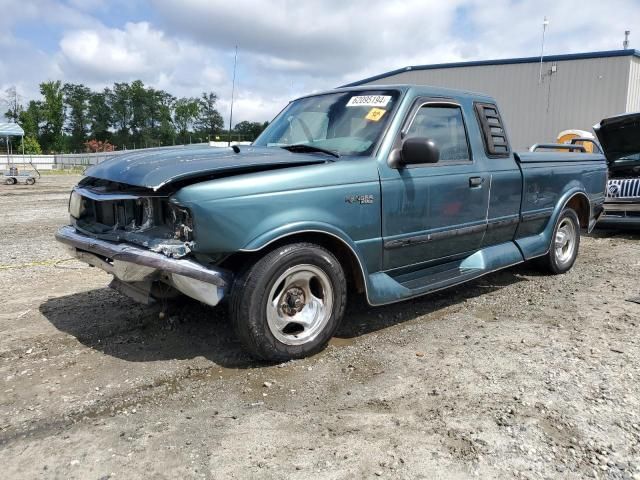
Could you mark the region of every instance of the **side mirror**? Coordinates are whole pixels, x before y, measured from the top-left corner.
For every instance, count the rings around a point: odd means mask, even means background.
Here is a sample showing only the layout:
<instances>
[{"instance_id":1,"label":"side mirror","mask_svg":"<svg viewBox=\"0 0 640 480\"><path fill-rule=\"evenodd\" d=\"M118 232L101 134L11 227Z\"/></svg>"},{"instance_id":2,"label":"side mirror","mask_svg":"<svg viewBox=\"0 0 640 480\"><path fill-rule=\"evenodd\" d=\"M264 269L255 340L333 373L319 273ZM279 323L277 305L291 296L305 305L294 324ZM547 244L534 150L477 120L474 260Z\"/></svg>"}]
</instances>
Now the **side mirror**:
<instances>
[{"instance_id":1,"label":"side mirror","mask_svg":"<svg viewBox=\"0 0 640 480\"><path fill-rule=\"evenodd\" d=\"M421 137L411 137L405 139L400 150L393 152L390 162L391 168L401 168L406 165L425 164L437 163L439 160L439 150L432 139Z\"/></svg>"}]
</instances>

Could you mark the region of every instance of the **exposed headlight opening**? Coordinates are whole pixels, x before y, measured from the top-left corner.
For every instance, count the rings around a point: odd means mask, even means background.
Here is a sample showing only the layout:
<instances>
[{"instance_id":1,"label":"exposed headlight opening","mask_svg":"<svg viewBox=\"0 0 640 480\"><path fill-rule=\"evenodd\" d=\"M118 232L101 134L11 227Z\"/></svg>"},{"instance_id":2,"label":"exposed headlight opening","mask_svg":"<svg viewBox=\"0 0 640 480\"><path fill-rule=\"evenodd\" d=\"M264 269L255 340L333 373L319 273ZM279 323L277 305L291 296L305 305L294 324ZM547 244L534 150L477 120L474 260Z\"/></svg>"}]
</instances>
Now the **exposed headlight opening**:
<instances>
[{"instance_id":1,"label":"exposed headlight opening","mask_svg":"<svg viewBox=\"0 0 640 480\"><path fill-rule=\"evenodd\" d=\"M193 225L192 218L188 209L178 206L167 201L165 204L165 218L164 220L166 225L171 227L174 231L175 238L184 241L193 241Z\"/></svg>"},{"instance_id":2,"label":"exposed headlight opening","mask_svg":"<svg viewBox=\"0 0 640 480\"><path fill-rule=\"evenodd\" d=\"M84 202L83 197L74 190L70 195L69 204L69 212L71 216L77 219L81 218L81 217L84 212L86 207Z\"/></svg>"}]
</instances>

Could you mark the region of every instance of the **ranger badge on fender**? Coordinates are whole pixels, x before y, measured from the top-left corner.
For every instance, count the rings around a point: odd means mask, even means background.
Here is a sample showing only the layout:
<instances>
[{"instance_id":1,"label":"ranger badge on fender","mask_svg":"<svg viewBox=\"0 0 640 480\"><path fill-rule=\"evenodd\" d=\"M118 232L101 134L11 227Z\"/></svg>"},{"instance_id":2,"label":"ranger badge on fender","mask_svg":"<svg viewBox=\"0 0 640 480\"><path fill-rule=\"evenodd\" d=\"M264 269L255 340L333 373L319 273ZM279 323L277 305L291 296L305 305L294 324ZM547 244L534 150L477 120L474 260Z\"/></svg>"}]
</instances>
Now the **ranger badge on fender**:
<instances>
[{"instance_id":1,"label":"ranger badge on fender","mask_svg":"<svg viewBox=\"0 0 640 480\"><path fill-rule=\"evenodd\" d=\"M374 196L370 194L366 195L350 195L345 197L345 202L348 203L352 204L356 203L363 204L373 204L374 202Z\"/></svg>"}]
</instances>

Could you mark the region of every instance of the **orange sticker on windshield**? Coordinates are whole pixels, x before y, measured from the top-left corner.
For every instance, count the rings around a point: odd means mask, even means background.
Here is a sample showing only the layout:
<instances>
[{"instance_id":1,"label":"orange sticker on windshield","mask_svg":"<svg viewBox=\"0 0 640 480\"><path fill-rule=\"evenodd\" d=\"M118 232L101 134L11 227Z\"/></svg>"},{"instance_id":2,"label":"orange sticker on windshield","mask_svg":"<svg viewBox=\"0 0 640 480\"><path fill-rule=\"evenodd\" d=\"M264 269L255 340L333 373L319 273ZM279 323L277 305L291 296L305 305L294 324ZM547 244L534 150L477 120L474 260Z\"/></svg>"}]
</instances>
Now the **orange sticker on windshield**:
<instances>
[{"instance_id":1,"label":"orange sticker on windshield","mask_svg":"<svg viewBox=\"0 0 640 480\"><path fill-rule=\"evenodd\" d=\"M379 108L371 108L367 114L365 118L367 120L376 122L380 120L386 112L386 110Z\"/></svg>"}]
</instances>

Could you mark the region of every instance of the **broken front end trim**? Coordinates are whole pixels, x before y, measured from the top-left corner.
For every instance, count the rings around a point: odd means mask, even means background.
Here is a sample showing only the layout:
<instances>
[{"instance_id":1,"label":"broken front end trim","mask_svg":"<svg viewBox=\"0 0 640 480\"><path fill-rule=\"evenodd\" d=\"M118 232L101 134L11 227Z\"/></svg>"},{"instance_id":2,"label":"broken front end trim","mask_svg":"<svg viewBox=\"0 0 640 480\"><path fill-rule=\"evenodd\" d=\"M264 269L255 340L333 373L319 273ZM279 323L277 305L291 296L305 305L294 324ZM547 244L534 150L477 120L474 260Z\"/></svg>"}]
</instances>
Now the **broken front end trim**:
<instances>
[{"instance_id":1,"label":"broken front end trim","mask_svg":"<svg viewBox=\"0 0 640 480\"><path fill-rule=\"evenodd\" d=\"M193 228L190 213L187 209L173 203L166 196L144 192L140 193L103 191L97 192L88 187L75 187L70 195L69 206L72 226L79 232L94 238L117 243L123 242L137 245L173 258L187 257L193 247Z\"/></svg>"},{"instance_id":2,"label":"broken front end trim","mask_svg":"<svg viewBox=\"0 0 640 480\"><path fill-rule=\"evenodd\" d=\"M150 286L152 281L159 281L171 285L182 293L204 303L213 306L217 305L228 292L232 281L232 274L224 269L208 268L190 259L176 259L129 244L111 242L94 238L76 231L73 226L64 226L58 230L55 236L57 240L71 247L74 255L77 259L110 273L120 281L131 286L139 295L132 295L121 289L117 289L142 303L150 303L143 299L145 293L149 293L150 288L145 289L144 285Z\"/></svg>"}]
</instances>

